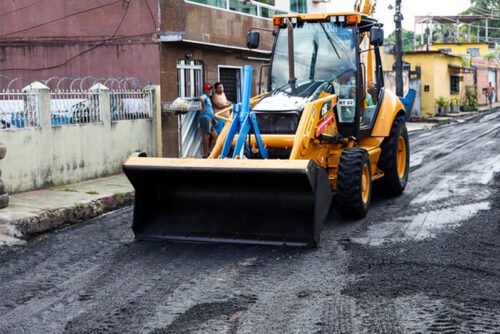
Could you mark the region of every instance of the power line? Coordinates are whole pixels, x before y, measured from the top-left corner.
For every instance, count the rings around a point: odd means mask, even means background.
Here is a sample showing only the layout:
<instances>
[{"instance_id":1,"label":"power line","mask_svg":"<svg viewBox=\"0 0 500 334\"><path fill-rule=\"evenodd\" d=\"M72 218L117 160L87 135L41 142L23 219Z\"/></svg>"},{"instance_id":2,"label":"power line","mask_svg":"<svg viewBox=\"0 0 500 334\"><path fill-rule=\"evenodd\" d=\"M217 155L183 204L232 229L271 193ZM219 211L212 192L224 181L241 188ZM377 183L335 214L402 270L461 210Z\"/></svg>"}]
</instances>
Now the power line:
<instances>
[{"instance_id":1,"label":"power line","mask_svg":"<svg viewBox=\"0 0 500 334\"><path fill-rule=\"evenodd\" d=\"M10 42L8 41L0 42L0 44L4 45L21 44L21 45L25 44L34 45L34 44L41 45L62 45L60 44L69 45L86 45L94 43L98 43L103 41L102 37L101 39L74 40L76 39L64 40L46 41L30 40L14 41ZM128 40L127 44L131 44L130 38L137 38L150 37L156 33L156 31L151 32L131 35L117 36L113 38L105 38L104 40L107 42L124 40Z\"/></svg>"},{"instance_id":2,"label":"power line","mask_svg":"<svg viewBox=\"0 0 500 334\"><path fill-rule=\"evenodd\" d=\"M500 18L500 11L496 11L485 9L481 7L472 7L467 10L473 13L478 13L476 14L486 16L489 18L493 17L498 18Z\"/></svg>"},{"instance_id":3,"label":"power line","mask_svg":"<svg viewBox=\"0 0 500 334\"><path fill-rule=\"evenodd\" d=\"M88 9L70 14L60 18L33 26L14 32L12 32L0 35L0 37L4 37L24 32L30 30L38 28L52 23L64 20L70 17L95 10L106 7L110 6L123 1L124 0L117 0L110 3L103 5L102 5Z\"/></svg>"},{"instance_id":4,"label":"power line","mask_svg":"<svg viewBox=\"0 0 500 334\"><path fill-rule=\"evenodd\" d=\"M0 17L16 12L33 6L39 3L45 1L43 0L39 0L29 5L27 5L23 7L17 8L13 10L3 13L0 14Z\"/></svg>"},{"instance_id":5,"label":"power line","mask_svg":"<svg viewBox=\"0 0 500 334\"><path fill-rule=\"evenodd\" d=\"M149 5L148 0L144 0L144 2L145 2L151 17L152 21L155 31L156 32L157 30L156 21L153 13Z\"/></svg>"},{"instance_id":6,"label":"power line","mask_svg":"<svg viewBox=\"0 0 500 334\"><path fill-rule=\"evenodd\" d=\"M464 23L460 22L460 24L467 26L483 29L485 29L485 26L474 25L470 23ZM443 17L442 17L443 19L449 21L450 23L448 24L457 24L457 21L454 20L449 18ZM488 30L500 30L500 28L498 27L488 27Z\"/></svg>"},{"instance_id":7,"label":"power line","mask_svg":"<svg viewBox=\"0 0 500 334\"><path fill-rule=\"evenodd\" d=\"M129 5L128 2L124 13L118 25L111 36L105 40L88 49L73 56L68 59L60 64L47 67L37 68L16 68L4 69L1 71L11 71L15 70L24 71L33 71L48 70L53 69L64 66L70 62L74 59L94 50L103 45L107 42L115 38L116 35L121 27L128 12Z\"/></svg>"}]
</instances>

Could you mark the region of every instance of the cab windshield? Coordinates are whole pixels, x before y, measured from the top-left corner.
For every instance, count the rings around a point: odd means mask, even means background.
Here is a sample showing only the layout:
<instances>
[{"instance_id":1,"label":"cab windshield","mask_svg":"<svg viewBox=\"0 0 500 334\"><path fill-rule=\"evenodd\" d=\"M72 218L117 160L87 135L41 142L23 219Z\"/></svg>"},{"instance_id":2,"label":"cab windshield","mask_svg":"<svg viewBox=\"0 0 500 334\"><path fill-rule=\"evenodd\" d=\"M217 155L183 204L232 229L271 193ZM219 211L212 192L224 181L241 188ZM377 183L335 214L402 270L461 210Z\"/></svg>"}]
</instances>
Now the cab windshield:
<instances>
[{"instance_id":1,"label":"cab windshield","mask_svg":"<svg viewBox=\"0 0 500 334\"><path fill-rule=\"evenodd\" d=\"M288 60L288 32L286 28L280 30L277 38L271 70L271 81L270 86L273 94L297 95L306 98L312 97L322 90L338 95L343 112L339 116L341 122L353 122L356 96L356 58L355 27L329 22L306 22L295 25L294 30L295 63L296 89L293 93L291 88L288 84L289 65Z\"/></svg>"}]
</instances>

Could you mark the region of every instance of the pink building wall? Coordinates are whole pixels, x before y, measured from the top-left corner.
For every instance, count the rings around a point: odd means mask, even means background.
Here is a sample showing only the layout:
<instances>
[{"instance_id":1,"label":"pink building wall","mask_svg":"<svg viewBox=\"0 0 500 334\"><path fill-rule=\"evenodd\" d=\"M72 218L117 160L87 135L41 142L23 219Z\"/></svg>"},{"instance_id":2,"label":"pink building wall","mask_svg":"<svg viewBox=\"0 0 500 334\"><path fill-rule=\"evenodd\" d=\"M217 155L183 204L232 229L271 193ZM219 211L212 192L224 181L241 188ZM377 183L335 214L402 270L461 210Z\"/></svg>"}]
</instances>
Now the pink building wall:
<instances>
[{"instance_id":1,"label":"pink building wall","mask_svg":"<svg viewBox=\"0 0 500 334\"><path fill-rule=\"evenodd\" d=\"M500 89L500 63L496 61L489 61L479 58L472 58L472 66L477 69L477 80L478 102L481 104L488 104L487 98L483 92L483 90L487 88L489 83L488 71L496 71L496 85L497 89L496 96L496 101L500 101L499 95Z\"/></svg>"},{"instance_id":2,"label":"pink building wall","mask_svg":"<svg viewBox=\"0 0 500 334\"><path fill-rule=\"evenodd\" d=\"M45 80L53 76L66 77L134 77L144 82L160 83L159 46L157 40L157 34L160 20L157 0L136 1L118 0L88 0L82 1L48 0L41 1L27 0L2 0L0 4L0 72L3 76L0 80L0 89L5 88L6 76L13 78L21 77L25 79L18 84L26 84L35 80Z\"/></svg>"}]
</instances>

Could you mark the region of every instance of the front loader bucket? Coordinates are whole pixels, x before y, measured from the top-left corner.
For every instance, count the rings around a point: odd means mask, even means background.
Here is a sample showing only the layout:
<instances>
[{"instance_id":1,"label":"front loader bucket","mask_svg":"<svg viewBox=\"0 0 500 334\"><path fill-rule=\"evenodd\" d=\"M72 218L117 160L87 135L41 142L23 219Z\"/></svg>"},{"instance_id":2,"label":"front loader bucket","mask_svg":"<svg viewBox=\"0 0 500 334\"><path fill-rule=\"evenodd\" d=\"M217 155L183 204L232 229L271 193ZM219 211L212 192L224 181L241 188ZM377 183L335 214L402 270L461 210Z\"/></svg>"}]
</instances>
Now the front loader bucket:
<instances>
[{"instance_id":1,"label":"front loader bucket","mask_svg":"<svg viewBox=\"0 0 500 334\"><path fill-rule=\"evenodd\" d=\"M154 239L176 241L205 242L216 242L302 246L316 246L319 240L321 225L328 212L331 200L331 189L327 173L313 161L303 160L241 160L142 158L130 157L123 167L124 171L135 189L135 204L133 222L133 228L136 238L149 240Z\"/></svg>"}]
</instances>

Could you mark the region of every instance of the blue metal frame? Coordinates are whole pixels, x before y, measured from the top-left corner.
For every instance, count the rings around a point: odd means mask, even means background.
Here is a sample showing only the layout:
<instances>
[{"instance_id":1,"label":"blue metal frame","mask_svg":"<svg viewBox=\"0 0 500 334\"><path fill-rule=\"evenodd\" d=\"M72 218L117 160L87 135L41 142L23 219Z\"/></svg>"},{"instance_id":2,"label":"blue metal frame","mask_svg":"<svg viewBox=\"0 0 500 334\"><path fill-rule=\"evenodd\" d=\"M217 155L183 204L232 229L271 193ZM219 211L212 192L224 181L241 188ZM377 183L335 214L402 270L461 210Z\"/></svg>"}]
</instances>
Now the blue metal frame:
<instances>
[{"instance_id":1,"label":"blue metal frame","mask_svg":"<svg viewBox=\"0 0 500 334\"><path fill-rule=\"evenodd\" d=\"M236 115L233 119L222 149L222 152L219 158L224 159L228 157L232 144L234 138L237 133L239 134L232 156L233 159L237 158L241 151L244 147L246 138L252 128L254 133L262 158L267 159L268 155L267 149L264 147L257 121L255 113L250 110L250 101L252 77L253 67L248 65L244 66L242 93L242 100L241 104L233 104L233 113Z\"/></svg>"}]
</instances>

